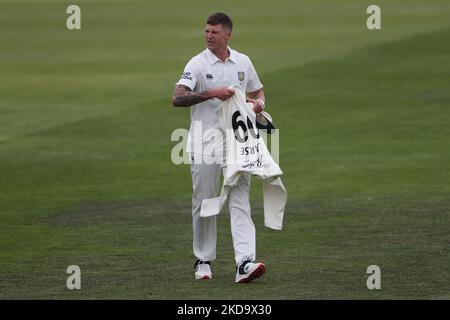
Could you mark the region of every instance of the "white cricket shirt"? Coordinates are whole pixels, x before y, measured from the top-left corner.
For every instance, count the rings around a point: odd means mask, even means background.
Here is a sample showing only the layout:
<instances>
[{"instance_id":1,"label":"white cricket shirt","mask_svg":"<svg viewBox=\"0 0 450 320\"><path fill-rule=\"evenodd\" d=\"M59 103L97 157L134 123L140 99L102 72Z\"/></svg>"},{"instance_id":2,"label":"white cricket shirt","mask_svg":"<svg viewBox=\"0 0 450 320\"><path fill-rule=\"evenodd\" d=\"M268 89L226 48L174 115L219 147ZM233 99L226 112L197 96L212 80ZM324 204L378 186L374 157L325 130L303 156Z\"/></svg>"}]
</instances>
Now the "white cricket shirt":
<instances>
[{"instance_id":1,"label":"white cricket shirt","mask_svg":"<svg viewBox=\"0 0 450 320\"><path fill-rule=\"evenodd\" d=\"M271 155L266 146L263 138L260 134L250 133L253 129L247 127L247 135L246 139L239 139L239 132L233 132L233 118L237 113L239 118L244 120L243 125L252 123L252 128L256 128L256 115L252 109L252 104L246 103L245 94L239 87L235 86L235 93L232 97L221 103L221 109L218 114L224 129L232 132L226 142L226 166L223 172L224 179L221 194L217 197L203 200L201 206L200 217L207 217L219 214L225 204L232 187L236 185L243 173L248 173L259 176L264 180L263 184L264 204L264 223L267 227L278 230L282 229L285 207L287 199L287 193L280 177L283 173L277 163L272 159Z\"/></svg>"},{"instance_id":2,"label":"white cricket shirt","mask_svg":"<svg viewBox=\"0 0 450 320\"><path fill-rule=\"evenodd\" d=\"M249 57L228 47L230 55L224 63L218 58L208 49L206 49L194 57L188 62L180 79L176 84L188 86L192 91L199 92L218 87L238 85L245 92L252 92L261 89L263 86L260 81L253 65ZM215 148L222 148L216 144L224 141L218 141L207 134L209 129L220 129L220 124L217 112L222 101L220 99L214 98L192 106L190 112L191 122L187 144L187 152L192 153L200 153L206 155L213 155Z\"/></svg>"}]
</instances>

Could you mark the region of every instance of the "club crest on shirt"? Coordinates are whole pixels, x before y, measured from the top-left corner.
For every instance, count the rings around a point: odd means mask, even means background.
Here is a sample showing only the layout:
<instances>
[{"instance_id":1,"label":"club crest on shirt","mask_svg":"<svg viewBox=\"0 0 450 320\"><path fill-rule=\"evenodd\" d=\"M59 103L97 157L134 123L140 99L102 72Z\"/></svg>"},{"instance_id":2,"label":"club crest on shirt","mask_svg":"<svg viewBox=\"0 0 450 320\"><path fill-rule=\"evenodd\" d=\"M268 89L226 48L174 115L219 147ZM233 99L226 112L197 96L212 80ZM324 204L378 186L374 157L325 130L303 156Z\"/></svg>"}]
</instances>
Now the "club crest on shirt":
<instances>
[{"instance_id":1,"label":"club crest on shirt","mask_svg":"<svg viewBox=\"0 0 450 320\"><path fill-rule=\"evenodd\" d=\"M244 82L245 74L245 73L241 71L239 71L238 73L237 71L238 79L238 80L242 82L243 80Z\"/></svg>"}]
</instances>

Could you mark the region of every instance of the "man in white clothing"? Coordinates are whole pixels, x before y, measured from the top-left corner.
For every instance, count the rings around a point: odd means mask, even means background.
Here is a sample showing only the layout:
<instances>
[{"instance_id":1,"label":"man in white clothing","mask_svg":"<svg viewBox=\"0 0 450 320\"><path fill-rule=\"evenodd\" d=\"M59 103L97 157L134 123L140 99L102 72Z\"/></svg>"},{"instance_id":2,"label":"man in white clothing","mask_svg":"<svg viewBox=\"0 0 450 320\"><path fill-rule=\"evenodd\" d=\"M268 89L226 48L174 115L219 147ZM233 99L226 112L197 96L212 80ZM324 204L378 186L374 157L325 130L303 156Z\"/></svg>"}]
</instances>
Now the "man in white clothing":
<instances>
[{"instance_id":1,"label":"man in white clothing","mask_svg":"<svg viewBox=\"0 0 450 320\"><path fill-rule=\"evenodd\" d=\"M221 172L223 164L219 162L204 161L213 157L213 150L217 150L217 144L220 139L213 139L205 138L204 134L220 127L217 111L221 102L231 97L235 92L228 86L239 85L247 95L247 101L253 103L255 112L260 113L264 108L265 98L261 83L250 59L245 55L231 49L228 45L232 32L232 19L224 13L216 13L209 16L206 23L205 31L206 49L191 59L186 66L182 75L175 88L172 99L173 107L190 107L191 122L187 148L191 158L191 171L193 186L192 206L193 228L193 250L196 258L195 267L195 279L212 279L210 262L216 259L216 216L200 218L201 200L216 197L218 192ZM252 220L249 200L250 180L250 174L243 174L237 184L231 191L229 195L229 207L236 266L236 283L247 283L263 275L266 270L265 264L256 262L255 228Z\"/></svg>"}]
</instances>

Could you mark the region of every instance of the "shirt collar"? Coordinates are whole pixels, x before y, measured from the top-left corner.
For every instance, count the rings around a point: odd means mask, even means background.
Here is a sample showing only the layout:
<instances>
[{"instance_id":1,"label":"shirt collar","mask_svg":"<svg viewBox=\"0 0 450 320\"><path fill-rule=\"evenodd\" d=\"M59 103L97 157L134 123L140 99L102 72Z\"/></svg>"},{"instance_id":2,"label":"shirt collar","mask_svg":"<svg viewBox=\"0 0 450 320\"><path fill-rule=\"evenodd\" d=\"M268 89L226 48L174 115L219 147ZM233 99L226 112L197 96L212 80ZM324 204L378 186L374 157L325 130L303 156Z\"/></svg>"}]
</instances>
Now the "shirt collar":
<instances>
[{"instance_id":1,"label":"shirt collar","mask_svg":"<svg viewBox=\"0 0 450 320\"><path fill-rule=\"evenodd\" d=\"M207 48L206 50L207 52L209 61L212 65L216 63L217 62L221 61L218 57ZM236 55L234 51L228 45L228 49L230 53L230 55L227 60L232 61L230 62L236 63Z\"/></svg>"}]
</instances>

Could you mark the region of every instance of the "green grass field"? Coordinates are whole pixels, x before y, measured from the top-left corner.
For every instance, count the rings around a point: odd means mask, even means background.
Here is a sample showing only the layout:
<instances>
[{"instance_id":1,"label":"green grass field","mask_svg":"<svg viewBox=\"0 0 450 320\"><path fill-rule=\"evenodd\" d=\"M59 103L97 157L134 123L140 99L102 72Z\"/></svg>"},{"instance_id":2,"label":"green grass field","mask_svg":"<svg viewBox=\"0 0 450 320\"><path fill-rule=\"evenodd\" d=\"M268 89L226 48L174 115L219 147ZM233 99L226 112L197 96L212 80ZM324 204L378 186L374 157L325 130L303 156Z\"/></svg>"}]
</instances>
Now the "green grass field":
<instances>
[{"instance_id":1,"label":"green grass field","mask_svg":"<svg viewBox=\"0 0 450 320\"><path fill-rule=\"evenodd\" d=\"M450 31L450 4L447 0L377 1L382 11L382 30L370 31L366 28L368 2L360 1L261 1L122 1L78 1L82 11L82 30L73 32L66 29L68 1L0 1L0 299L450 299ZM170 159L172 130L189 127L189 111L172 108L169 98L186 62L204 48L203 29L207 15L216 11L229 12L235 24L231 47L250 55L265 87L268 108L280 130L280 164L285 174L283 180L289 195L283 231L279 232L263 227L261 182L254 177L252 184L253 215L257 230L257 256L269 266L267 275L248 285L235 285L233 252L227 210L219 216L218 257L213 266L213 281L198 283L193 278L190 171L187 165L175 166ZM67 290L65 269L71 264L81 267L82 290ZM381 290L368 290L366 268L373 263L381 268Z\"/></svg>"}]
</instances>

